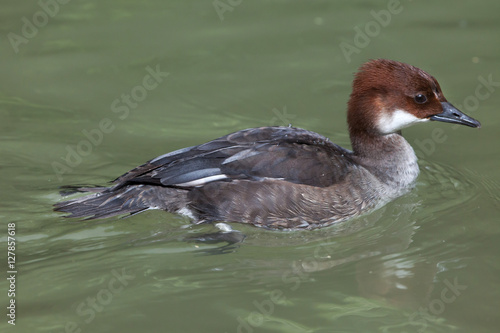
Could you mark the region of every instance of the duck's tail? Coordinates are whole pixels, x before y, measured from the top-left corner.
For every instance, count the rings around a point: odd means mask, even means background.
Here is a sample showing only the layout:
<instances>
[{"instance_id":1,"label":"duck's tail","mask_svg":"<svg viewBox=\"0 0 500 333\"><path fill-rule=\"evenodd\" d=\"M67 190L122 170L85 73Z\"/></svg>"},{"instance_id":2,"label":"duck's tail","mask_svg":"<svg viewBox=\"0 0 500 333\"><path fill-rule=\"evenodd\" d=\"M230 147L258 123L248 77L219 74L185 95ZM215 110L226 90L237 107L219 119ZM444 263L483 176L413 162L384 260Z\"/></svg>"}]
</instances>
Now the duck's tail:
<instances>
[{"instance_id":1,"label":"duck's tail","mask_svg":"<svg viewBox=\"0 0 500 333\"><path fill-rule=\"evenodd\" d=\"M71 214L64 217L93 219L104 218L126 214L136 214L149 209L161 209L172 212L177 212L187 206L187 191L182 189L172 188L150 185L129 185L117 189L105 187L73 187L73 192L80 192L93 193L86 196L75 199L54 204L54 211L70 213Z\"/></svg>"}]
</instances>

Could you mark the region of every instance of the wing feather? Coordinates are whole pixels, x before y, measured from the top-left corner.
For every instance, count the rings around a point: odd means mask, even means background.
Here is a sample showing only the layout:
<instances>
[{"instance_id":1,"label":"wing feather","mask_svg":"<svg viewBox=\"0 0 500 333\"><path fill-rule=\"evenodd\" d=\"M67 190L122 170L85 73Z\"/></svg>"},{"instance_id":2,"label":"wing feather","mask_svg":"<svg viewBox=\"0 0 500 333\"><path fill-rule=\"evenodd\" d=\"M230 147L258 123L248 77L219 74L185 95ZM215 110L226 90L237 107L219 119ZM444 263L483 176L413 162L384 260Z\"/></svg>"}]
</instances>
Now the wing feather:
<instances>
[{"instance_id":1,"label":"wing feather","mask_svg":"<svg viewBox=\"0 0 500 333\"><path fill-rule=\"evenodd\" d=\"M121 187L131 183L153 184L167 186L191 187L200 186L209 182L222 180L243 179L257 180L273 178L289 181L295 183L323 187L329 186L342 180L351 162L350 158L351 152L332 143L326 138L316 133L294 127L263 127L239 131L200 145L186 148L162 155L128 172L115 180L116 187Z\"/></svg>"}]
</instances>

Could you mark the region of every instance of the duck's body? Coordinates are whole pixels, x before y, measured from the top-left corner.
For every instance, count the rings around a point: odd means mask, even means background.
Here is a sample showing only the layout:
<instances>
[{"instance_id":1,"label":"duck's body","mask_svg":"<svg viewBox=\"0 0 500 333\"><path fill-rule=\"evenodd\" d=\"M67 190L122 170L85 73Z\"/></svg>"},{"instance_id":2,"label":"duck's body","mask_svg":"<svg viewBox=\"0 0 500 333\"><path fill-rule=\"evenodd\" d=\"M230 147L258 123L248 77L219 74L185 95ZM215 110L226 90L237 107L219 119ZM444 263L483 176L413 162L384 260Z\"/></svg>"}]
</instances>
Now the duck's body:
<instances>
[{"instance_id":1,"label":"duck's body","mask_svg":"<svg viewBox=\"0 0 500 333\"><path fill-rule=\"evenodd\" d=\"M412 66L388 60L377 60L365 64L355 79L348 112L348 120L353 152L343 148L316 133L294 127L265 127L242 130L198 146L181 149L158 157L117 178L111 188L84 188L80 190L97 193L84 197L56 204L56 210L71 213L71 217L101 218L127 213L135 213L148 209L160 209L189 216L195 222L215 221L219 220L241 222L272 228L315 228L351 218L385 203L407 191L417 178L419 171L414 151L401 134L400 129L419 121L434 120L458 123L479 128L478 122L460 112L447 102L434 78L426 73Z\"/></svg>"}]
</instances>

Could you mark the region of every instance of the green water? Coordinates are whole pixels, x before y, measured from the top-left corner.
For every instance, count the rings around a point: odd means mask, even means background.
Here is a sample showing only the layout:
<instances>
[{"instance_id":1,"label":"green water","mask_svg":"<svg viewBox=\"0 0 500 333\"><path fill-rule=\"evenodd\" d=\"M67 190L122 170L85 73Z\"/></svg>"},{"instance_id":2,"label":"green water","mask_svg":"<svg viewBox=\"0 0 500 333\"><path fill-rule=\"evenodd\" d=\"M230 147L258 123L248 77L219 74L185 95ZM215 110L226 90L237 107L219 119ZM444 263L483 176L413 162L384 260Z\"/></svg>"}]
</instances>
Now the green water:
<instances>
[{"instance_id":1,"label":"green water","mask_svg":"<svg viewBox=\"0 0 500 333\"><path fill-rule=\"evenodd\" d=\"M0 280L0 304L5 308L0 324L2 332L453 332L498 332L500 301L499 227L500 195L499 155L500 90L500 3L496 1L470 2L446 1L267 1L189 1L44 1L45 13L38 2L3 0L0 24L0 117L1 217L0 260L4 278L10 276L7 261L9 222L15 232L15 297L9 296L10 281ZM344 114L353 73L364 60L381 57L403 61L427 70L438 79L448 100L484 124L480 130L440 123L420 125L403 131L419 156L422 173L414 191L365 217L321 230L293 232L273 232L233 223L233 227L248 235L242 246L227 254L207 255L207 251L221 245L187 243L184 238L215 229L210 226L188 226L186 219L155 210L124 219L112 218L101 221L70 221L51 211L51 205L59 200L58 186L73 184L101 184L158 155L248 127L291 124L324 134L340 145L349 146ZM6 307L13 298L16 303L15 327L8 323ZM484 87L484 80L496 83Z\"/></svg>"}]
</instances>

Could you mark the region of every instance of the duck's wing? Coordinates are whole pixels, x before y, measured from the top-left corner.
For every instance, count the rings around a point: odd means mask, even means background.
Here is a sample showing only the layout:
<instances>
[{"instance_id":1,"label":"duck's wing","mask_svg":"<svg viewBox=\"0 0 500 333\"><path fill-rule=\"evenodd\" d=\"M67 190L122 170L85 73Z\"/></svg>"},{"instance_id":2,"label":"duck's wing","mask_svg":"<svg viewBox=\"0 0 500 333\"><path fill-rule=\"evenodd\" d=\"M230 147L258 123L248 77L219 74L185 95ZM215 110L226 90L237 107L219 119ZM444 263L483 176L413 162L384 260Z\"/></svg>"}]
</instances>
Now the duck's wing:
<instances>
[{"instance_id":1,"label":"duck's wing","mask_svg":"<svg viewBox=\"0 0 500 333\"><path fill-rule=\"evenodd\" d=\"M290 127L262 127L239 131L201 145L181 149L158 157L128 172L115 180L118 188L130 184L152 184L184 188L197 187L215 181L230 181L234 179L241 179L257 180L273 178L300 184L322 187L327 187L340 181L344 178L351 163L350 157L352 153L332 143L326 138L316 133L302 129Z\"/></svg>"}]
</instances>

